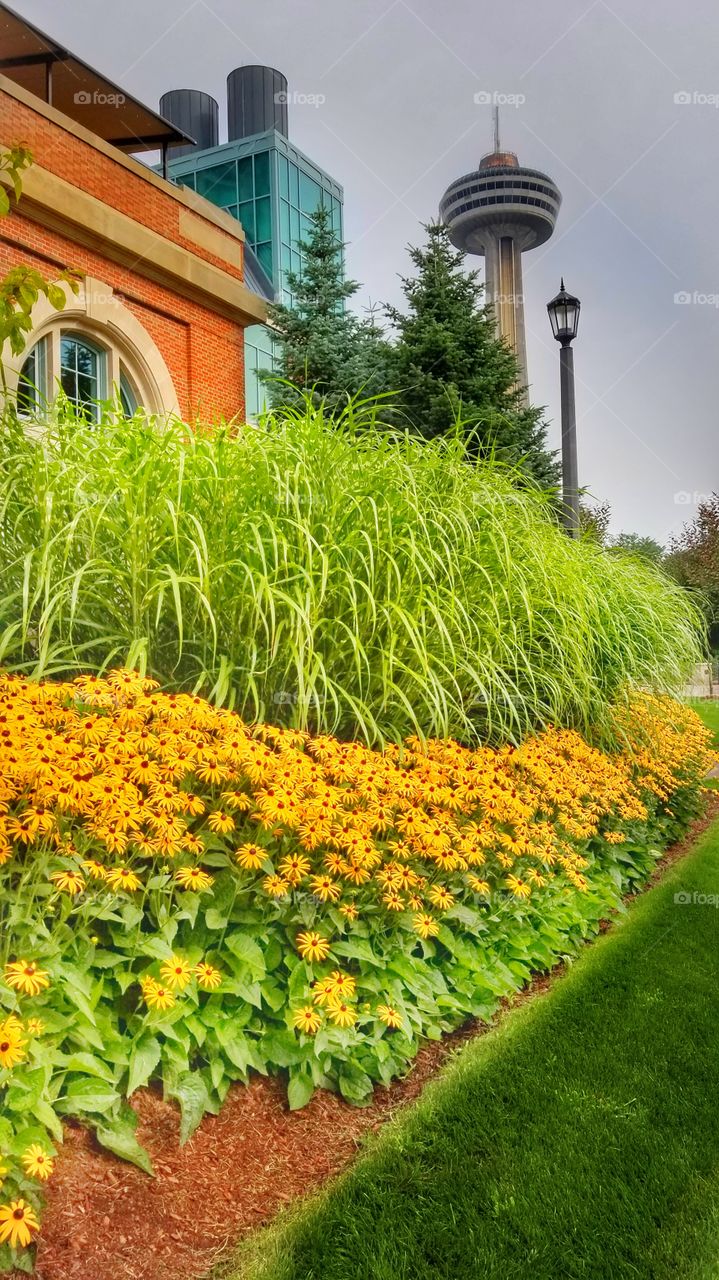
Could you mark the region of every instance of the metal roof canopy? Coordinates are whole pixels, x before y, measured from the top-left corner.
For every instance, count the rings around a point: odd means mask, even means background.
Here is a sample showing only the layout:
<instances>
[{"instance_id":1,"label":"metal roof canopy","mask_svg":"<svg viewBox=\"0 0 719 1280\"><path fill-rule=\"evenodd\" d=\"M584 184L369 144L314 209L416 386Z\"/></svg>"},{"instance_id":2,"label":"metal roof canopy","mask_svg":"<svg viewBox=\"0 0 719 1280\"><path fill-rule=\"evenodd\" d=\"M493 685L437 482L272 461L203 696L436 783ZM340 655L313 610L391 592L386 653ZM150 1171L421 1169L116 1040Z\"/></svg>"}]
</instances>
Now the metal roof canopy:
<instances>
[{"instance_id":1,"label":"metal roof canopy","mask_svg":"<svg viewBox=\"0 0 719 1280\"><path fill-rule=\"evenodd\" d=\"M0 1L0 72L108 143L127 153L161 149L165 160L168 147L177 144L194 144L196 140L141 103Z\"/></svg>"}]
</instances>

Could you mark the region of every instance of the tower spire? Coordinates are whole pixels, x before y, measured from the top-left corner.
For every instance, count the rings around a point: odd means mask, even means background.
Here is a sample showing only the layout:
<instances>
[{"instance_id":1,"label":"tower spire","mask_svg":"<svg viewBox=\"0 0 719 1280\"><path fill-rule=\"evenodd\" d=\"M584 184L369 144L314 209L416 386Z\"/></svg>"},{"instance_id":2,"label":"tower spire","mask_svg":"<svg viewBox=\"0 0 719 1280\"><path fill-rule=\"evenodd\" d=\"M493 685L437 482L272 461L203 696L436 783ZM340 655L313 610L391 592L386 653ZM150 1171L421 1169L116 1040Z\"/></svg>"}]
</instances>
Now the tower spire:
<instances>
[{"instance_id":1,"label":"tower spire","mask_svg":"<svg viewBox=\"0 0 719 1280\"><path fill-rule=\"evenodd\" d=\"M499 110L499 106L495 105L493 108L494 142L494 152L499 154L500 148Z\"/></svg>"}]
</instances>

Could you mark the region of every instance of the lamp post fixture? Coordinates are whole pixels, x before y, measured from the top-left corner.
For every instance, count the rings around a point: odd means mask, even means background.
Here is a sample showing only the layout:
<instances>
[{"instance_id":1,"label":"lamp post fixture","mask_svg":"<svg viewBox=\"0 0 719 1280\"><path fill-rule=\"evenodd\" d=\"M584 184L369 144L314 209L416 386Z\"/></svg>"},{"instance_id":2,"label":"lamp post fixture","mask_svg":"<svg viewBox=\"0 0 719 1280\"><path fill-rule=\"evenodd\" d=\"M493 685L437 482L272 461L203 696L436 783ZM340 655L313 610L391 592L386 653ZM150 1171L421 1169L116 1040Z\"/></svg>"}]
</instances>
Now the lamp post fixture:
<instances>
[{"instance_id":1,"label":"lamp post fixture","mask_svg":"<svg viewBox=\"0 0 719 1280\"><path fill-rule=\"evenodd\" d=\"M581 301L567 292L562 278L559 293L547 304L547 308L554 338L561 344L560 359L561 428L562 442L563 510L563 523L570 537L578 538L580 528L579 505L579 493L573 354L571 344L577 334Z\"/></svg>"}]
</instances>

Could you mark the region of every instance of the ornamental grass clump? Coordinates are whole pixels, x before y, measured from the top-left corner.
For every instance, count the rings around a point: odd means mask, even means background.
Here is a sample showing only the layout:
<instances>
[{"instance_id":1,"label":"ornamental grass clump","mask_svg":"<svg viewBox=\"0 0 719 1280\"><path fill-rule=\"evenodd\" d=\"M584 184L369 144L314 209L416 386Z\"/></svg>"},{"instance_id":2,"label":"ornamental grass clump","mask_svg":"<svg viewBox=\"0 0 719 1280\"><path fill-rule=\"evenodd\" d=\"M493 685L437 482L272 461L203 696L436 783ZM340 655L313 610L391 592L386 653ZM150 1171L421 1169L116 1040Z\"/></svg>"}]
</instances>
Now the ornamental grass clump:
<instances>
[{"instance_id":1,"label":"ornamental grass clump","mask_svg":"<svg viewBox=\"0 0 719 1280\"><path fill-rule=\"evenodd\" d=\"M8 415L0 431L0 662L35 678L105 670L118 663L139 668L176 690L201 692L216 704L235 707L243 716L380 744L412 733L475 742L515 740L551 724L587 732L611 721L611 705L631 687L676 692L700 655L700 624L687 595L651 566L609 555L589 541L571 542L557 526L552 497L520 487L506 467L469 461L460 437L423 442L380 429L377 404L360 402L332 421L319 408L275 413L258 426L203 432L174 421L159 424L143 417L95 424L74 418L67 407L31 430Z\"/></svg>"},{"instance_id":2,"label":"ornamental grass clump","mask_svg":"<svg viewBox=\"0 0 719 1280\"><path fill-rule=\"evenodd\" d=\"M153 1079L181 1106L180 1140L187 1140L205 1112L217 1112L233 1081L247 1081L250 1072L287 1072L289 1105L304 1106L316 1087L337 1088L350 1103L367 1102L377 1081L387 1084L407 1067L424 1037L436 1038L471 1017L490 1020L502 999L576 949L621 905L622 893L645 880L661 851L699 809L702 778L715 758L697 716L668 699L639 693L617 708L614 736L623 749L601 750L570 729L547 729L516 746L467 748L450 739L410 739L377 751L332 736L245 721L196 695L164 693L137 672L117 669L104 678L86 674L64 684L0 675L0 1267L9 1265L37 1233L40 1190L52 1170L65 1116L81 1117L108 1149L150 1171L149 1158L134 1136L137 1117L126 1098Z\"/></svg>"}]
</instances>

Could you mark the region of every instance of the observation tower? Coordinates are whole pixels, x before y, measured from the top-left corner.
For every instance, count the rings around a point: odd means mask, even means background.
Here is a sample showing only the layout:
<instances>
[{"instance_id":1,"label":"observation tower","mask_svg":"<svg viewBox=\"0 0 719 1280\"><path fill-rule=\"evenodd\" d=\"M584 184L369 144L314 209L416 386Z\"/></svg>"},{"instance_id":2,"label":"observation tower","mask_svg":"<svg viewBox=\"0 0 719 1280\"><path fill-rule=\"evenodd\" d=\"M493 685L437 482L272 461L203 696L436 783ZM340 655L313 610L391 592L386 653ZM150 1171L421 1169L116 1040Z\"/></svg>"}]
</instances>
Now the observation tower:
<instances>
[{"instance_id":1,"label":"observation tower","mask_svg":"<svg viewBox=\"0 0 719 1280\"><path fill-rule=\"evenodd\" d=\"M522 253L546 242L553 233L561 202L561 194L552 179L542 172L519 165L517 155L500 148L498 108L494 108L494 150L481 158L478 169L455 180L447 189L440 203L440 217L448 228L452 245L469 254L483 255L485 262L485 297L493 305L500 334L506 338L515 351L520 369L520 382L525 388L528 381L527 371L522 272Z\"/></svg>"}]
</instances>

